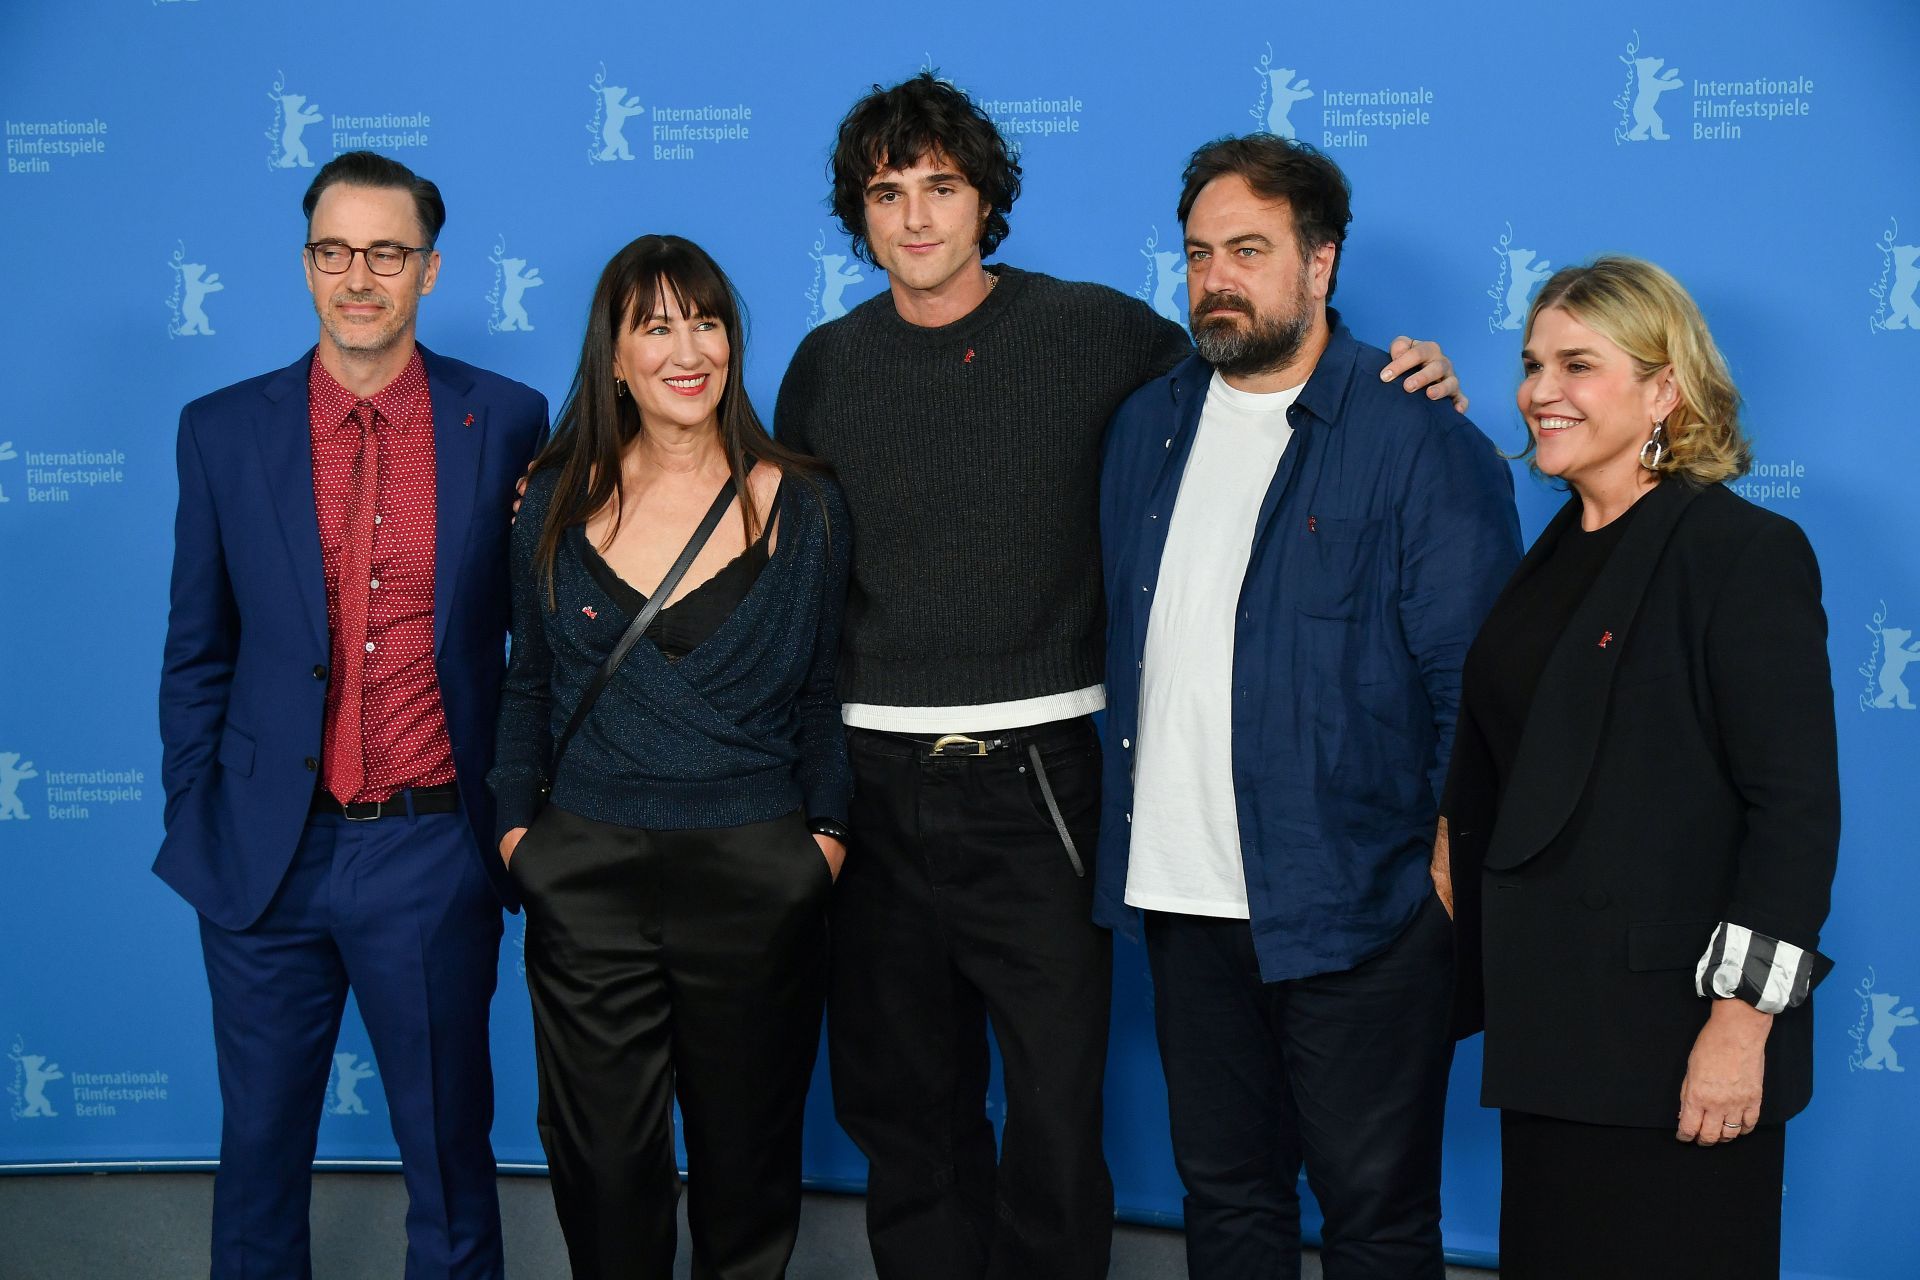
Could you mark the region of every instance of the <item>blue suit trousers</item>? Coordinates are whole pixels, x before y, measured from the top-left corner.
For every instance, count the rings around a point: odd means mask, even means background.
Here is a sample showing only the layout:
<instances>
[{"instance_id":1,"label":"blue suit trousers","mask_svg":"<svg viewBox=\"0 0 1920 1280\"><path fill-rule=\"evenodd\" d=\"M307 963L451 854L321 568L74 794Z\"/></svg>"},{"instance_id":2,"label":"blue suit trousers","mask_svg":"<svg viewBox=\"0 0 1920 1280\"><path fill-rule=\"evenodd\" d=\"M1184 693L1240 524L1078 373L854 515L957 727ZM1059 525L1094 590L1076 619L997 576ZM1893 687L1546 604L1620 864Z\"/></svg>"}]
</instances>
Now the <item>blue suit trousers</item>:
<instances>
[{"instance_id":1,"label":"blue suit trousers","mask_svg":"<svg viewBox=\"0 0 1920 1280\"><path fill-rule=\"evenodd\" d=\"M210 988L224 1118L213 1222L212 1275L216 1280L304 1280L311 1275L308 1221L311 1169L335 1044L349 988L363 1016L408 1186L406 1280L491 1280L504 1272L491 1140L493 1104L488 1027L502 927L500 905L472 852L473 832L463 814L394 815L363 823L326 815L310 816L288 874L262 917L245 931L227 931L201 917L201 935Z\"/></svg>"}]
</instances>

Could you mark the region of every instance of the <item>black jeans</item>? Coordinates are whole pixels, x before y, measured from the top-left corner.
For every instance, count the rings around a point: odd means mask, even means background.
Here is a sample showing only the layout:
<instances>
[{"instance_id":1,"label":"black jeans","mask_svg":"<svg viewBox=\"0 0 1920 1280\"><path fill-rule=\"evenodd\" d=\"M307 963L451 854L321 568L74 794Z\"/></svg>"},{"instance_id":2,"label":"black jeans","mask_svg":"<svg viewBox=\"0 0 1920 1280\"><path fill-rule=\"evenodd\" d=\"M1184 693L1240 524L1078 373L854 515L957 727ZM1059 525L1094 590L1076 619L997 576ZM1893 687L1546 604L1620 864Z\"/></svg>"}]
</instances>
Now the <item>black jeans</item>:
<instances>
[{"instance_id":1,"label":"black jeans","mask_svg":"<svg viewBox=\"0 0 1920 1280\"><path fill-rule=\"evenodd\" d=\"M868 1233L881 1280L1091 1280L1107 1276L1113 1213L1112 1187L1102 1152L1102 1098L1111 984L1111 936L1091 923L1092 864L1098 812L1100 755L1090 722L1085 718L976 737L1011 739L1013 744L978 758L929 758L926 745L893 735L853 729L848 742L856 780L852 848L834 898L829 1040L837 1118L869 1160ZM997 1171L993 1131L984 1110L989 1074L988 1019L1004 1063L1007 1109ZM1077 870L1049 812L1029 747L1036 750L1084 871Z\"/></svg>"},{"instance_id":2,"label":"black jeans","mask_svg":"<svg viewBox=\"0 0 1920 1280\"><path fill-rule=\"evenodd\" d=\"M1440 1280L1444 1273L1440 1228L1441 1137L1452 1048L1448 1023L1452 985L1451 926L1437 899L1430 899L1387 950L1349 970L1274 983L1261 982L1248 921L1147 912L1146 941L1154 984L1157 1038L1168 1083L1174 1156L1184 1187L1189 1272L1205 1280L1296 1280L1300 1273L1299 1172L1304 1158L1309 1184L1324 1213L1322 1265L1327 1280Z\"/></svg>"},{"instance_id":3,"label":"black jeans","mask_svg":"<svg viewBox=\"0 0 1920 1280\"><path fill-rule=\"evenodd\" d=\"M677 1092L685 1127L694 1277L700 1280L772 1280L783 1275L799 1228L802 1112L818 1045L826 968L826 908L832 880L828 866L800 815L732 828L654 832L596 822L549 805L517 846L510 867L525 897L527 978L533 1006L541 1139L548 1156L556 1208L575 1280L669 1280L674 1262L678 1194L670 1107Z\"/></svg>"}]
</instances>

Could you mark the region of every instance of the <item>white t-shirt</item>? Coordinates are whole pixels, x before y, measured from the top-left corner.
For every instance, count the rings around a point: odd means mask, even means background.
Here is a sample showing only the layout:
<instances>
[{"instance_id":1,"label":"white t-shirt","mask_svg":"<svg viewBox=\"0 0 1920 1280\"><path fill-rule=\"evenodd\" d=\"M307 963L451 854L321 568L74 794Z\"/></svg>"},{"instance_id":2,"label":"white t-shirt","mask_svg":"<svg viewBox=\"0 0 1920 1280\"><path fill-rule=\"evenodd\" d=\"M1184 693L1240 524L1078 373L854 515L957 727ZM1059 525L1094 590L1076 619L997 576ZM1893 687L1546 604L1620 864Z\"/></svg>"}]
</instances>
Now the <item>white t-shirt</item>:
<instances>
[{"instance_id":1,"label":"white t-shirt","mask_svg":"<svg viewBox=\"0 0 1920 1280\"><path fill-rule=\"evenodd\" d=\"M1302 388L1266 394L1236 390L1214 373L1172 515L1145 640L1134 770L1134 790L1125 903L1150 910L1228 918L1249 918L1232 771L1231 727L1235 620L1261 506L1293 430L1286 415Z\"/></svg>"}]
</instances>

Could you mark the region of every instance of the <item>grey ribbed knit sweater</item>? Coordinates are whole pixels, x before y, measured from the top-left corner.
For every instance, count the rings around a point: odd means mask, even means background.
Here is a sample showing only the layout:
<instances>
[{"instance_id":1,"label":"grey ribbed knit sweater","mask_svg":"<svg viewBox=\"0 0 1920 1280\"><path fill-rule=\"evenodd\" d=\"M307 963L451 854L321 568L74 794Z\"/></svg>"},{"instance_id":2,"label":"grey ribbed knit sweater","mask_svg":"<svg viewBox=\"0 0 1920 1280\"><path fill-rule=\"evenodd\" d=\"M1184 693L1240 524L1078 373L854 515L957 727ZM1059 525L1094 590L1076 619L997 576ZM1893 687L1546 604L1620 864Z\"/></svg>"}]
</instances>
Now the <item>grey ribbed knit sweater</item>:
<instances>
[{"instance_id":1,"label":"grey ribbed knit sweater","mask_svg":"<svg viewBox=\"0 0 1920 1280\"><path fill-rule=\"evenodd\" d=\"M1184 332L1139 301L1110 288L996 266L999 283L973 312L946 327L923 328L902 320L887 292L807 335L792 360L777 401L776 430L781 439L833 465L852 515L853 561L839 672L841 701L900 706L972 705L1056 694L1101 682L1104 620L1098 551L1097 498L1101 436L1126 395L1192 354Z\"/></svg>"}]
</instances>

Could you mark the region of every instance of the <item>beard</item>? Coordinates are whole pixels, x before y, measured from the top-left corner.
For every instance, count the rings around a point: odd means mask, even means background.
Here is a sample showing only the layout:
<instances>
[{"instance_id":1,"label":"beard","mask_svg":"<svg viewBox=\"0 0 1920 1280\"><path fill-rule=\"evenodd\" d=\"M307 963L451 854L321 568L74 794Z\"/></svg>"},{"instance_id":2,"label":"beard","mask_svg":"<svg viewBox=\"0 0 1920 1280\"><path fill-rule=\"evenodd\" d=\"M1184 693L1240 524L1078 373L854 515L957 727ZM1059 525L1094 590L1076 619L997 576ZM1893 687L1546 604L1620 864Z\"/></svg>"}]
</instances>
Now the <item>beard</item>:
<instances>
[{"instance_id":1,"label":"beard","mask_svg":"<svg viewBox=\"0 0 1920 1280\"><path fill-rule=\"evenodd\" d=\"M406 334L407 318L390 297L374 292L359 294L344 292L330 298L325 305L318 308L323 328L340 350L367 353L383 352L391 347ZM349 323L331 310L341 303L372 304L383 308L382 314L372 323Z\"/></svg>"},{"instance_id":2,"label":"beard","mask_svg":"<svg viewBox=\"0 0 1920 1280\"><path fill-rule=\"evenodd\" d=\"M1227 376L1250 376L1277 370L1296 359L1313 327L1313 313L1304 277L1289 308L1279 313L1262 315L1243 296L1210 292L1202 297L1194 314L1206 317L1193 324L1193 337L1197 351L1214 369ZM1248 320L1243 324L1228 317L1207 314L1224 310L1241 312Z\"/></svg>"}]
</instances>

